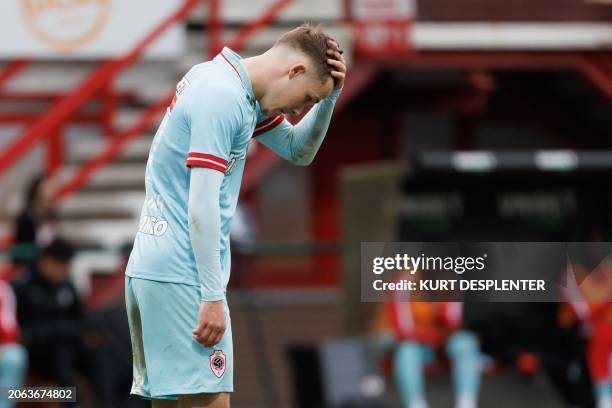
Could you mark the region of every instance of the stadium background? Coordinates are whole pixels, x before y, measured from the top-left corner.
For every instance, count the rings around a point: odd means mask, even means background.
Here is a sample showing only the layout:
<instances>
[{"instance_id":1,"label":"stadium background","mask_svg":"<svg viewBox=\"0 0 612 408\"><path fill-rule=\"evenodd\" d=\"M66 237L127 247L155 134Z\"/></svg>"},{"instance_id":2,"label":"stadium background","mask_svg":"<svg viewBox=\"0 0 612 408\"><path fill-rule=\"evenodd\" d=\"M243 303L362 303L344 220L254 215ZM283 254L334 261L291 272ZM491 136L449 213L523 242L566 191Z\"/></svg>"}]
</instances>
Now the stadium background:
<instances>
[{"instance_id":1,"label":"stadium background","mask_svg":"<svg viewBox=\"0 0 612 408\"><path fill-rule=\"evenodd\" d=\"M280 34L306 21L321 22L346 51L350 73L325 142L311 167L295 167L282 162L263 146L253 142L243 182L240 212L233 229L234 265L230 290L236 359L234 407L320 406L319 398L330 401L329 387L359 394L359 386L325 367L345 365L351 354L350 340L367 336L374 306L358 303L358 242L381 240L610 240L612 204L609 186L612 164L612 38L612 6L608 1L558 0L505 1L501 0L279 0L137 1L123 4L118 0L43 1L7 0L0 5L3 38L0 42L0 232L4 279L17 280L23 266L12 261L36 256L28 244L15 245L15 220L25 207L27 186L39 175L54 176L52 231L79 248L71 266L71 278L82 301L85 319L97 335L84 338L90 354L115 361L107 379L95 380L96 365L80 354L78 385L84 406L127 406L116 398L127 390L119 372L129 375L130 355L122 313L124 255L135 233L143 197L144 168L152 135L180 77L190 66L211 56L226 44L246 56L266 50ZM562 389L573 389L571 385L554 386L541 364L507 364L484 377L480 406L564 406ZM560 305L509 305L498 312L517 321L536 314L544 321L516 325L517 330L541 330L545 340ZM447 369L433 370L427 374L431 407L450 406L453 397ZM383 399L391 406L400 406L387 366L375 363L386 383ZM543 352L564 353L554 336L533 349L527 340L523 357ZM587 385L576 392L576 406L593 406ZM52 380L29 372L27 384L53 384ZM117 377L117 390L101 390L109 377ZM374 381L368 391L377 395L379 382ZM583 369L579 382L589 381Z\"/></svg>"}]
</instances>

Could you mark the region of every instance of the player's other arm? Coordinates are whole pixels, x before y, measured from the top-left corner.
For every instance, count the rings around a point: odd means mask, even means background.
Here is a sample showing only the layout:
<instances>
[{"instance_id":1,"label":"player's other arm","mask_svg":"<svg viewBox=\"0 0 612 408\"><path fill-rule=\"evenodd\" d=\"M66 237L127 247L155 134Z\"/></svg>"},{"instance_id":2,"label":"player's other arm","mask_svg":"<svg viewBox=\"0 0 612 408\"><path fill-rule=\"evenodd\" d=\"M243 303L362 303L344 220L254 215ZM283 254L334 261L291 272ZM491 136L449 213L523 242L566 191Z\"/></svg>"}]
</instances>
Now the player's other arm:
<instances>
[{"instance_id":1,"label":"player's other arm","mask_svg":"<svg viewBox=\"0 0 612 408\"><path fill-rule=\"evenodd\" d=\"M201 294L201 302L197 326L192 331L195 340L209 347L220 342L226 328L226 324L223 300L225 296L224 287L221 276L220 241L220 216L219 195L224 173L214 169L205 167L192 167L190 178L188 212L189 230L193 252L195 257L200 278Z\"/></svg>"},{"instance_id":2,"label":"player's other arm","mask_svg":"<svg viewBox=\"0 0 612 408\"><path fill-rule=\"evenodd\" d=\"M220 248L221 228L219 199L221 185L224 174L219 171L205 167L192 167L190 181L188 211L188 224L192 247L200 278L201 296L201 301L214 301L223 300L225 295L222 279Z\"/></svg>"},{"instance_id":3,"label":"player's other arm","mask_svg":"<svg viewBox=\"0 0 612 408\"><path fill-rule=\"evenodd\" d=\"M186 90L185 118L190 130L191 139L186 164L190 168L188 214L188 221L191 244L199 275L201 291L201 301L197 325L192 331L195 340L209 347L219 342L225 332L226 324L224 305L225 292L220 255L221 227L220 202L220 191L230 152L233 138L242 124L242 115L240 105L240 96L230 87L215 83Z\"/></svg>"},{"instance_id":4,"label":"player's other arm","mask_svg":"<svg viewBox=\"0 0 612 408\"><path fill-rule=\"evenodd\" d=\"M296 165L305 166L311 164L325 137L331 120L335 103L340 93L338 88L327 98L318 103L294 126L282 116L266 120L257 126L254 135L259 141L280 156ZM274 127L275 121L280 122Z\"/></svg>"}]
</instances>

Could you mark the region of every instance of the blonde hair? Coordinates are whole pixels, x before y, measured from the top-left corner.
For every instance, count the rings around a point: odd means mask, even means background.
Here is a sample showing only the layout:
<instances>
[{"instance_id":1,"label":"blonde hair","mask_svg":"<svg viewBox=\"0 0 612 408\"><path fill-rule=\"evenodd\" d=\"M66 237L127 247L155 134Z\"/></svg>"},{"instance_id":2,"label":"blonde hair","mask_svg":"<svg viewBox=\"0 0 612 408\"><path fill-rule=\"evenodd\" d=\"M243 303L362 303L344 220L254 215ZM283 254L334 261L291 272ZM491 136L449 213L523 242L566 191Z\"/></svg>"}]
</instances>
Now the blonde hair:
<instances>
[{"instance_id":1,"label":"blonde hair","mask_svg":"<svg viewBox=\"0 0 612 408\"><path fill-rule=\"evenodd\" d=\"M327 59L331 58L326 52L330 48L327 42L333 39L323 32L323 28L321 24L315 26L310 23L305 23L300 26L282 35L276 42L274 46L281 45L288 46L301 52L311 59L319 77L323 82L330 76L334 81L334 86L336 82L336 78L332 77L331 73L334 68L327 63Z\"/></svg>"}]
</instances>

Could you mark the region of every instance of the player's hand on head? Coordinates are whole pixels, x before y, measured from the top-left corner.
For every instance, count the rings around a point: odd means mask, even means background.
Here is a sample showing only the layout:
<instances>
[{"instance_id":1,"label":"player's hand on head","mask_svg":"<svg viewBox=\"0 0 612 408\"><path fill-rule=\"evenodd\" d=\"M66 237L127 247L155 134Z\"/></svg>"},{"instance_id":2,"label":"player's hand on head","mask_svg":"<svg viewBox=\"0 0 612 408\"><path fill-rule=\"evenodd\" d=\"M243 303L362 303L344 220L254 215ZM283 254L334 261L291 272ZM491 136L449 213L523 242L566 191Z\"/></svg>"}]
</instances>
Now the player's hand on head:
<instances>
[{"instance_id":1,"label":"player's hand on head","mask_svg":"<svg viewBox=\"0 0 612 408\"><path fill-rule=\"evenodd\" d=\"M198 324L192 331L193 336L196 341L207 347L211 347L220 342L226 329L226 321L223 301L201 301L198 317Z\"/></svg>"},{"instance_id":2,"label":"player's hand on head","mask_svg":"<svg viewBox=\"0 0 612 408\"><path fill-rule=\"evenodd\" d=\"M327 51L328 57L327 63L334 69L331 74L336 81L335 89L339 89L343 87L346 76L347 69L345 60L343 56L343 52L340 48L337 42L331 39L327 41L329 47Z\"/></svg>"}]
</instances>

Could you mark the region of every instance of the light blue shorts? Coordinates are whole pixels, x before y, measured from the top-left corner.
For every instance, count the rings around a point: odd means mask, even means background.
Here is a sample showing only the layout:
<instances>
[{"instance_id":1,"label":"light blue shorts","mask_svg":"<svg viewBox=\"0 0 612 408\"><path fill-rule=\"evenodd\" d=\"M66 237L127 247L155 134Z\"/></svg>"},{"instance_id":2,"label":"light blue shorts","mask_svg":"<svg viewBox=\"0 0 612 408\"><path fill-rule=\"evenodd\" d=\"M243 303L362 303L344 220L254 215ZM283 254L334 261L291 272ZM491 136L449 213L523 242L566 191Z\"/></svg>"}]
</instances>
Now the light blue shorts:
<instances>
[{"instance_id":1,"label":"light blue shorts","mask_svg":"<svg viewBox=\"0 0 612 408\"><path fill-rule=\"evenodd\" d=\"M192 330L197 325L200 300L200 291L198 287L189 285L154 281L126 276L125 296L131 337L133 360L133 380L131 394L150 399L177 399L179 395L206 393L233 392L233 356L231 322L226 300L225 305L227 328L220 343L209 349L193 339Z\"/></svg>"}]
</instances>

